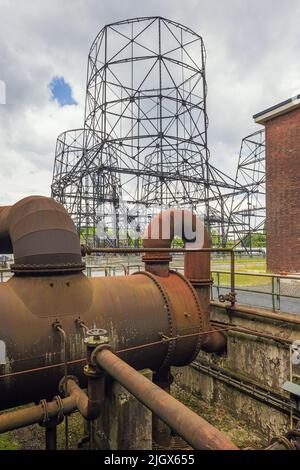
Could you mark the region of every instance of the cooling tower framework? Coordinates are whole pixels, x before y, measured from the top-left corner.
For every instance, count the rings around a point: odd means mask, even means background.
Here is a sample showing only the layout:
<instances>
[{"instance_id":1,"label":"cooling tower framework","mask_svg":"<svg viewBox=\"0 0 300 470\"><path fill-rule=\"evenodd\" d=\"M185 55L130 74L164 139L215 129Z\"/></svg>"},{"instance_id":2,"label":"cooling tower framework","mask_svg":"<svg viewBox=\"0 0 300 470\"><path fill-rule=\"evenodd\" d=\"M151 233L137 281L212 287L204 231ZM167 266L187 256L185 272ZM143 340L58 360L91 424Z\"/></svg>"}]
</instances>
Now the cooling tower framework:
<instances>
[{"instance_id":1,"label":"cooling tower framework","mask_svg":"<svg viewBox=\"0 0 300 470\"><path fill-rule=\"evenodd\" d=\"M88 60L84 128L62 132L57 141L52 188L52 196L64 205L72 216L83 241L93 246L106 245L115 246L126 245L138 238L154 214L168 207L186 208L204 216L208 229L218 234L218 245L225 247L230 231L232 200L234 194L247 192L247 188L212 165L210 160L207 139L208 120L206 107L207 87L205 72L206 53L202 37L187 27L162 17L145 17L120 21L106 26L99 32L90 49Z\"/></svg>"}]
</instances>

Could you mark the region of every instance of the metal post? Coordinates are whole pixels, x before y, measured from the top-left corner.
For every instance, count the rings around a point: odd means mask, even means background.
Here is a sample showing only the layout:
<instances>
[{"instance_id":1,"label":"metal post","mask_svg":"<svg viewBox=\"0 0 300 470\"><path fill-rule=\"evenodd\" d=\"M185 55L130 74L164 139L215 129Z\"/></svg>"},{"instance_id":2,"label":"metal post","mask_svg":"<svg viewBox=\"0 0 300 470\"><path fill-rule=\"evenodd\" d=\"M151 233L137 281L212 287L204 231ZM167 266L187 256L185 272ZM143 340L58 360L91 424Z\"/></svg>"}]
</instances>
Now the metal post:
<instances>
[{"instance_id":1,"label":"metal post","mask_svg":"<svg viewBox=\"0 0 300 470\"><path fill-rule=\"evenodd\" d=\"M230 252L231 270L231 292L232 296L231 305L234 306L235 304L235 254L233 250Z\"/></svg>"},{"instance_id":2,"label":"metal post","mask_svg":"<svg viewBox=\"0 0 300 470\"><path fill-rule=\"evenodd\" d=\"M167 425L156 415L152 413L152 432L153 440L159 445L165 447L169 447L171 443L171 428ZM173 380L173 378L170 372L170 368L166 369L153 375L153 382L159 387L166 392L170 394L170 386Z\"/></svg>"},{"instance_id":3,"label":"metal post","mask_svg":"<svg viewBox=\"0 0 300 470\"><path fill-rule=\"evenodd\" d=\"M221 273L217 272L217 293L219 299L220 293L220 274Z\"/></svg>"},{"instance_id":4,"label":"metal post","mask_svg":"<svg viewBox=\"0 0 300 470\"><path fill-rule=\"evenodd\" d=\"M276 292L277 290L276 295L276 306L277 310L280 310L281 307L280 302L280 289L281 291L280 277L276 277L276 288L277 286Z\"/></svg>"},{"instance_id":5,"label":"metal post","mask_svg":"<svg viewBox=\"0 0 300 470\"><path fill-rule=\"evenodd\" d=\"M57 426L46 426L45 429L45 438L46 450L57 450Z\"/></svg>"},{"instance_id":6,"label":"metal post","mask_svg":"<svg viewBox=\"0 0 300 470\"><path fill-rule=\"evenodd\" d=\"M272 307L273 311L276 311L275 300L275 279L273 275L271 279L272 281Z\"/></svg>"}]
</instances>

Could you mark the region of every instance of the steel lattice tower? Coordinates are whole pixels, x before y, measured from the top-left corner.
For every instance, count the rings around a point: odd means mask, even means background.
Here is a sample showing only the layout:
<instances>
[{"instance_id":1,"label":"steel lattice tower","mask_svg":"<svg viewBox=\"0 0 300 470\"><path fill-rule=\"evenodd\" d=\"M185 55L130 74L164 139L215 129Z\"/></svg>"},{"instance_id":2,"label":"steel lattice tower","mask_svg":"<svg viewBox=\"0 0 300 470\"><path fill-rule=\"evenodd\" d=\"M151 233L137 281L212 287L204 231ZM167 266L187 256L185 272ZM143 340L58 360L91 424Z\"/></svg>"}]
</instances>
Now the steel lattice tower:
<instances>
[{"instance_id":1,"label":"steel lattice tower","mask_svg":"<svg viewBox=\"0 0 300 470\"><path fill-rule=\"evenodd\" d=\"M265 134L264 130L260 130L242 139L236 175L236 180L237 190L232 200L231 213L231 224L229 231L241 245L244 245L245 237L249 238L246 248L251 250L252 246L252 238L253 234L264 233L265 229L266 211L266 194L265 184L266 180L265 173ZM244 191L239 190L242 187Z\"/></svg>"},{"instance_id":2,"label":"steel lattice tower","mask_svg":"<svg viewBox=\"0 0 300 470\"><path fill-rule=\"evenodd\" d=\"M237 183L211 165L207 143L208 120L206 110L207 88L205 74L206 53L202 38L187 27L161 17L146 17L117 22L103 28L94 41L89 52L88 63L84 128L65 132L58 137L51 196L64 204L73 217L78 228L89 243L100 243L95 230L100 221L107 229L106 241L110 242L109 229L112 223L111 214L117 214L116 226L117 240L130 238L128 228L123 226L119 215L121 206L126 209L129 222L134 220L141 231L147 220L141 218L141 207L147 208L149 217L161 206L185 207L204 214L208 227L216 227L220 234L221 244L225 244L227 237L226 227L230 219L230 205Z\"/></svg>"}]
</instances>

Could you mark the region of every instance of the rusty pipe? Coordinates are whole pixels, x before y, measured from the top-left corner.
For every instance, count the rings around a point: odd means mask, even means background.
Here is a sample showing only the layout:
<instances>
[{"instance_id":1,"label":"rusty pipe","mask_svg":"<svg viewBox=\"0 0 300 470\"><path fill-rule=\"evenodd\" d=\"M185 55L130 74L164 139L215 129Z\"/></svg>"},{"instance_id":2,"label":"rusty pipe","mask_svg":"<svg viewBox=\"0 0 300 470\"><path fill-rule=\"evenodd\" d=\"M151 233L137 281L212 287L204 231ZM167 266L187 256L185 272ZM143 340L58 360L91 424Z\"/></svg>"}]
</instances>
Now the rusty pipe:
<instances>
[{"instance_id":1,"label":"rusty pipe","mask_svg":"<svg viewBox=\"0 0 300 470\"><path fill-rule=\"evenodd\" d=\"M96 378L91 378L88 382L88 395L84 392L74 380L68 378L65 385L68 395L75 398L76 406L81 415L88 421L96 419L100 415L104 398L104 374L100 374L102 375Z\"/></svg>"},{"instance_id":2,"label":"rusty pipe","mask_svg":"<svg viewBox=\"0 0 300 470\"><path fill-rule=\"evenodd\" d=\"M152 249L171 248L172 241L176 235L182 238L185 244L185 249L199 249L203 247L204 237L204 225L200 218L191 212L185 209L169 209L160 213L152 218L145 231L143 241L143 247L146 249ZM169 270L169 263L172 258L168 252L165 253L159 252L146 253L143 257L146 271L162 276L168 276Z\"/></svg>"},{"instance_id":3,"label":"rusty pipe","mask_svg":"<svg viewBox=\"0 0 300 470\"><path fill-rule=\"evenodd\" d=\"M78 316L87 325L100 327L106 329L111 343L115 350L125 350L121 354L123 359L138 370L148 368L157 371L163 367L178 366L189 364L201 346L203 335L201 306L196 293L188 281L176 272L161 278L142 272L130 276L102 277L87 278L83 273L55 276L13 276L8 282L0 284L0 339L6 344L6 363L0 366L0 385L1 391L0 410L36 401L43 397L49 400L56 392L57 384L64 373L64 352L62 348L60 335L52 327L57 320L68 335L68 359L72 364L68 365L68 374L76 375L80 382L80 387L85 387L87 382L80 363L75 361L85 356L84 338L78 322ZM163 338L175 338L190 334L194 336L163 342ZM152 342L157 343L155 347L133 348Z\"/></svg>"},{"instance_id":4,"label":"rusty pipe","mask_svg":"<svg viewBox=\"0 0 300 470\"><path fill-rule=\"evenodd\" d=\"M145 231L143 246L146 249L163 249L170 248L175 235L181 236L185 243L185 249L211 249L211 242L209 234L202 220L193 213L185 209L181 210L177 209L168 209L170 210L164 211L152 218ZM209 315L211 277L210 256L210 252L204 251L191 252L187 251L184 254L184 275L190 282L195 289L199 298L201 307L203 330L208 331L213 329L210 324L210 313ZM143 257L145 264L145 270L154 274L165 277L169 276L169 263L171 259L169 253L156 252L156 253L146 253ZM227 350L227 338L225 334L221 332L215 331L206 335L203 339L201 349L206 352L222 354Z\"/></svg>"},{"instance_id":5,"label":"rusty pipe","mask_svg":"<svg viewBox=\"0 0 300 470\"><path fill-rule=\"evenodd\" d=\"M74 224L68 213L62 205L50 198L42 196L31 196L23 199L11 206L0 207L0 253L13 253L15 262L12 266L12 270L16 273L56 272L69 271L75 272L84 269L84 264L82 263L80 241Z\"/></svg>"},{"instance_id":6,"label":"rusty pipe","mask_svg":"<svg viewBox=\"0 0 300 470\"><path fill-rule=\"evenodd\" d=\"M106 371L148 408L174 430L187 442L195 449L204 450L239 450L226 436L206 421L152 382L138 372L107 349L103 349L95 353L96 360L99 366Z\"/></svg>"},{"instance_id":7,"label":"rusty pipe","mask_svg":"<svg viewBox=\"0 0 300 470\"><path fill-rule=\"evenodd\" d=\"M153 413L152 416L152 436L154 441L161 446L165 447L169 447L171 443L171 428L162 421L158 416ZM170 368L167 368L153 375L153 383L155 384L167 393L170 394L170 388L173 381L173 376L171 375Z\"/></svg>"},{"instance_id":8,"label":"rusty pipe","mask_svg":"<svg viewBox=\"0 0 300 470\"><path fill-rule=\"evenodd\" d=\"M43 407L40 403L39 405L0 414L0 434L2 433L21 428L34 424L42 424L45 418L45 412ZM73 394L61 400L62 404L62 411L60 408L58 400L47 402L47 409L48 419L56 419L61 412L64 415L68 415L76 410L76 398Z\"/></svg>"}]
</instances>

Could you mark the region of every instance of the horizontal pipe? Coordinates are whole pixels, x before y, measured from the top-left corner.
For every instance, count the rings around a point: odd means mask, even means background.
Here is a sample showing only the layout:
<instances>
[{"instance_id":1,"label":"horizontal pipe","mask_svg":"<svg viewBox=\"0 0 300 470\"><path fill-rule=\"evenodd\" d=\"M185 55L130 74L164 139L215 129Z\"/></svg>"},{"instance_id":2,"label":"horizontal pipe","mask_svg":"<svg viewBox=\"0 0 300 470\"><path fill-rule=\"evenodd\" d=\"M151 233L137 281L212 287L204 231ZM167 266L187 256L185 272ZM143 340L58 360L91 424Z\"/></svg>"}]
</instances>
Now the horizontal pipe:
<instances>
[{"instance_id":1,"label":"horizontal pipe","mask_svg":"<svg viewBox=\"0 0 300 470\"><path fill-rule=\"evenodd\" d=\"M86 246L83 246L82 249L83 254L98 253L159 253L196 253L200 252L209 253L231 253L233 250L230 248L142 248L144 247L138 248L94 248Z\"/></svg>"},{"instance_id":2,"label":"horizontal pipe","mask_svg":"<svg viewBox=\"0 0 300 470\"><path fill-rule=\"evenodd\" d=\"M240 304L236 304L235 307L231 307L224 305L219 302L215 301L211 301L210 304L212 307L216 307L224 309L227 313L231 314L238 313L244 314L251 315L258 317L294 324L300 325L300 319L296 315L290 314L278 313L274 313L258 307L254 308L244 306Z\"/></svg>"},{"instance_id":3,"label":"horizontal pipe","mask_svg":"<svg viewBox=\"0 0 300 470\"><path fill-rule=\"evenodd\" d=\"M260 277L271 278L289 280L296 280L300 281L299 274L298 276L288 275L284 275L268 273L245 272L236 271L235 270L235 274L238 275L252 277ZM214 270L214 268L211 272L213 275L213 273L218 274L225 274L229 275L232 271L224 270Z\"/></svg>"},{"instance_id":4,"label":"horizontal pipe","mask_svg":"<svg viewBox=\"0 0 300 470\"><path fill-rule=\"evenodd\" d=\"M228 327L228 331L235 331L241 333L259 337L266 339L268 339L282 343L289 345L293 344L294 341L290 339L270 334L257 331L246 328L241 327L231 324L223 322L212 322L213 327Z\"/></svg>"},{"instance_id":5,"label":"horizontal pipe","mask_svg":"<svg viewBox=\"0 0 300 470\"><path fill-rule=\"evenodd\" d=\"M26 408L4 413L0 415L0 434L2 433L21 428L34 424L42 424L45 417L43 405L39 404L40 405L33 406ZM62 410L64 415L68 415L72 412L76 410L76 399L74 395L73 395L66 398L62 399ZM61 410L57 401L53 399L53 401L47 403L48 419L56 418L58 416Z\"/></svg>"},{"instance_id":6,"label":"horizontal pipe","mask_svg":"<svg viewBox=\"0 0 300 470\"><path fill-rule=\"evenodd\" d=\"M226 352L227 348L227 338L226 333L225 335L223 331L214 330L216 331L208 331L208 333L206 336L202 346L201 345L201 350L208 353L223 354ZM213 323L210 323L210 327L212 327ZM228 330L230 329L229 327Z\"/></svg>"},{"instance_id":7,"label":"horizontal pipe","mask_svg":"<svg viewBox=\"0 0 300 470\"><path fill-rule=\"evenodd\" d=\"M248 395L254 399L266 404L290 416L291 409L290 400L284 395L274 391L269 388L241 375L212 364L209 365L198 360L191 363L191 367L205 375L210 376L218 382L220 381L242 393ZM296 410L294 410L294 414L296 414Z\"/></svg>"},{"instance_id":8,"label":"horizontal pipe","mask_svg":"<svg viewBox=\"0 0 300 470\"><path fill-rule=\"evenodd\" d=\"M204 450L239 450L236 446L223 434L206 421L170 395L142 375L107 349L102 349L96 355L96 359L99 366L105 370L131 393L141 402L181 436L187 442L195 449Z\"/></svg>"}]
</instances>

